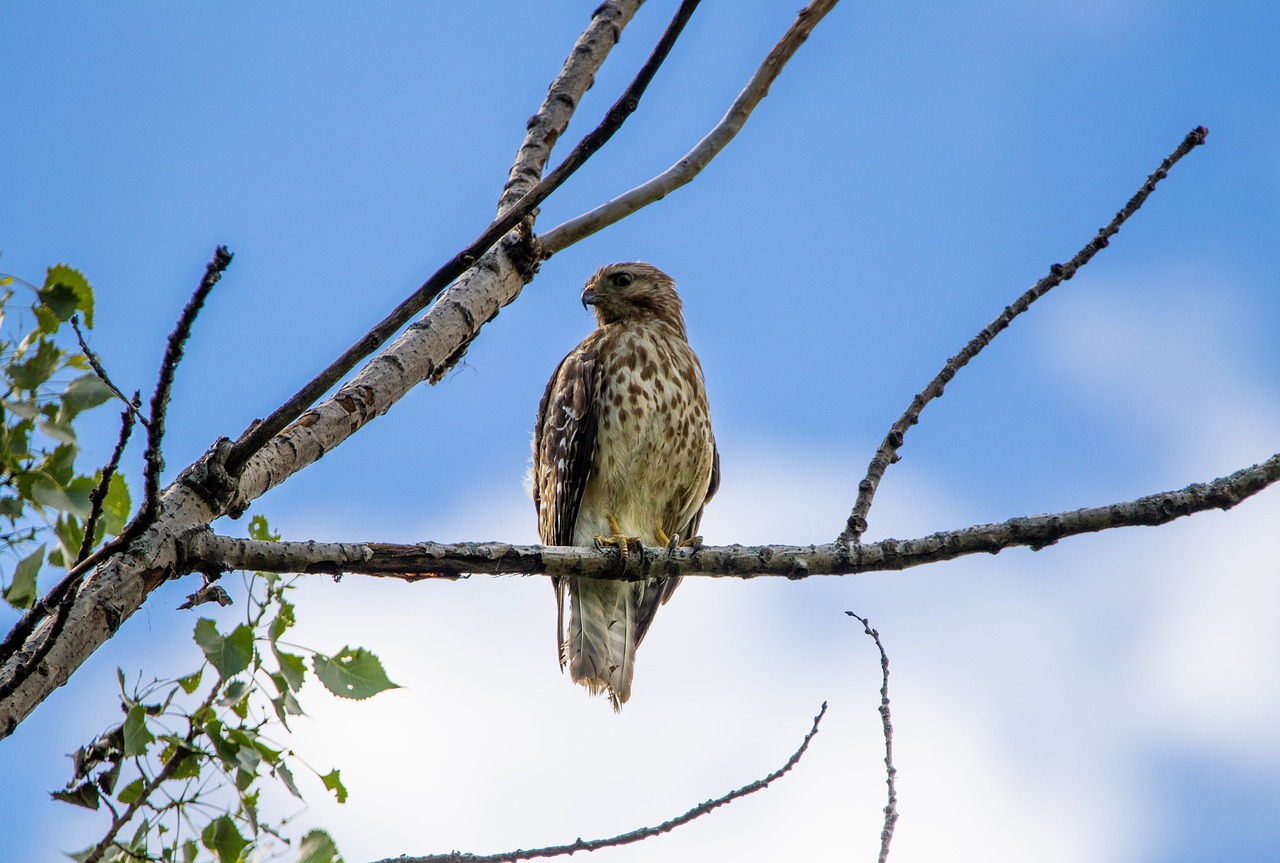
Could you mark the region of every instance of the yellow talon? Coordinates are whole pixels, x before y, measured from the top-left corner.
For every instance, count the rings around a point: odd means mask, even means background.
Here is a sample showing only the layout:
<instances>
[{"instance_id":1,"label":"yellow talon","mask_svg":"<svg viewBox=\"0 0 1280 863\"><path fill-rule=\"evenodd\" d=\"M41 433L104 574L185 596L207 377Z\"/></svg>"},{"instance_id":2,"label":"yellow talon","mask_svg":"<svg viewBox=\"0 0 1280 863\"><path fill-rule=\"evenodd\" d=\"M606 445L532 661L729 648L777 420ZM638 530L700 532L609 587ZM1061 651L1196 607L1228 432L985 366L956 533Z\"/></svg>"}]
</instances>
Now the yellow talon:
<instances>
[{"instance_id":1,"label":"yellow talon","mask_svg":"<svg viewBox=\"0 0 1280 863\"><path fill-rule=\"evenodd\" d=\"M611 536L595 536L594 540L598 549L602 549L607 546L616 546L619 551L619 559L624 565L628 561L630 546L634 545L638 548L642 548L642 540L637 537L631 537L624 535L615 517L610 514L606 518L611 532Z\"/></svg>"}]
</instances>

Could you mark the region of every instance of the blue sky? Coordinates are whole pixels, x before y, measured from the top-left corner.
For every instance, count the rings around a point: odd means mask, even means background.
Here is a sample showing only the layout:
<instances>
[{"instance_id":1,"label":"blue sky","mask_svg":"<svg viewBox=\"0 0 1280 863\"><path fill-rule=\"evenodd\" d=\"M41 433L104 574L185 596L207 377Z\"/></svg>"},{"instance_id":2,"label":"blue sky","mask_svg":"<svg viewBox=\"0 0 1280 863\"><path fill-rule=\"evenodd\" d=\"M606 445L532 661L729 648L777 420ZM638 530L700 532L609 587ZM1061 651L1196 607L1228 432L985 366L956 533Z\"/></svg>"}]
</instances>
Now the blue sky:
<instances>
[{"instance_id":1,"label":"blue sky","mask_svg":"<svg viewBox=\"0 0 1280 863\"><path fill-rule=\"evenodd\" d=\"M907 536L1019 515L1103 504L1218 476L1272 455L1280 438L1280 299L1273 261L1280 207L1280 82L1273 49L1280 9L1268 2L844 3L815 31L741 134L693 185L551 260L438 387L421 387L349 442L254 505L290 538L535 541L534 513L521 485L536 402L554 365L593 325L576 300L583 280L603 262L648 259L676 277L711 396L725 482L703 525L709 543L825 542L838 533L866 464L884 431L947 358L1054 263L1072 256L1196 124L1211 132L1095 262L1016 323L932 404L888 475L871 516L871 536ZM298 823L328 825L350 860L461 848L479 853L609 834L658 821L773 769L791 752L824 698L832 710L806 762L772 790L652 843L600 854L611 860L767 860L874 853L883 794L874 648L842 612L870 615L891 654L902 815L893 859L1018 859L1177 863L1192 859L1275 860L1280 789L1280 584L1270 539L1280 508L1274 489L1230 512L901 573L790 584L686 581L645 642L632 701L619 718L561 678L552 653L553 599L542 579L473 580L454 585L308 584L299 601L309 645L374 649L405 689L356 706L307 691L315 717L294 743L312 763L341 766L353 796L342 808L317 798ZM0 270L37 281L57 261L82 268L98 292L94 346L123 387L150 389L167 334L217 243L237 256L199 321L178 376L167 441L168 476L276 406L486 225L525 125L595 3L475 4L11 4L1 11ZM68 776L67 754L112 721L115 666L163 675L194 662L184 583L164 588L0 749L7 855L33 861L88 844L102 822L45 796ZM706 0L636 114L613 141L541 209L544 230L664 170L711 127L792 17L797 3ZM643 60L676 4L652 0L637 16L581 106L566 142L589 130ZM114 438L109 414L86 458L103 462ZM244 605L216 613L232 625Z\"/></svg>"}]
</instances>

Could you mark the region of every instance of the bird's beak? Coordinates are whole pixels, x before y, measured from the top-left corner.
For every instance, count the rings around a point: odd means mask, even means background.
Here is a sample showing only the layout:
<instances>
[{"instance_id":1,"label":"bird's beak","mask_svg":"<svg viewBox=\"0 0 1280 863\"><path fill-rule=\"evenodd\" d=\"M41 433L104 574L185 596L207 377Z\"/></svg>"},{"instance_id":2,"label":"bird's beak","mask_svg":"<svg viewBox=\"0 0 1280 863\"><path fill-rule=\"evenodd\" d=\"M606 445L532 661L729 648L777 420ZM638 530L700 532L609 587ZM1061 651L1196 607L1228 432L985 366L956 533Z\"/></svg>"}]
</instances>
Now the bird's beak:
<instances>
[{"instance_id":1,"label":"bird's beak","mask_svg":"<svg viewBox=\"0 0 1280 863\"><path fill-rule=\"evenodd\" d=\"M584 289L581 295L581 300L585 311L590 306L595 304L598 298L596 292L590 286Z\"/></svg>"}]
</instances>

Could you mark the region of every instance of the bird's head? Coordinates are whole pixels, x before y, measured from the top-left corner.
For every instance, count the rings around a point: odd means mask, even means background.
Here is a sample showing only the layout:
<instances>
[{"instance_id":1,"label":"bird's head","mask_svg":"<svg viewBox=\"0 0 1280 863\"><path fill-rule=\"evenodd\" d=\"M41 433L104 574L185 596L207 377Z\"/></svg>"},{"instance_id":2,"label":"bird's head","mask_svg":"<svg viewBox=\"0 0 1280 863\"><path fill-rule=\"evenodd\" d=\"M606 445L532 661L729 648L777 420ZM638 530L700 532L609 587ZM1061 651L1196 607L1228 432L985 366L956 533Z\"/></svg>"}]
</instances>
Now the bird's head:
<instances>
[{"instance_id":1,"label":"bird's head","mask_svg":"<svg viewBox=\"0 0 1280 863\"><path fill-rule=\"evenodd\" d=\"M685 330L682 314L682 303L669 276L652 265L636 262L610 264L601 268L588 280L582 293L583 307L592 306L600 326L622 321L640 321L654 319L665 322L683 334Z\"/></svg>"}]
</instances>

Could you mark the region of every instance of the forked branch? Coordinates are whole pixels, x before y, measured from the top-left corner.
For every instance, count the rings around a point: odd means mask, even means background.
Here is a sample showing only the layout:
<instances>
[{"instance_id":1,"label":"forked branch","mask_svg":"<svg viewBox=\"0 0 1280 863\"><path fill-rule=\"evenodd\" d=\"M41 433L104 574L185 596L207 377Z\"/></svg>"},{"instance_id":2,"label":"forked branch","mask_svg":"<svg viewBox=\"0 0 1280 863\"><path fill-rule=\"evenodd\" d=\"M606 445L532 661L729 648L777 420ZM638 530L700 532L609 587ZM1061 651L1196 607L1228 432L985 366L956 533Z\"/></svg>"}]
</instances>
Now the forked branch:
<instances>
[{"instance_id":1,"label":"forked branch","mask_svg":"<svg viewBox=\"0 0 1280 863\"><path fill-rule=\"evenodd\" d=\"M795 21L766 57L719 123L688 153L663 173L582 215L568 221L539 236L539 247L543 257L547 258L658 200L691 181L736 136L786 64L822 19L839 0L815 0L798 13Z\"/></svg>"}]
</instances>

